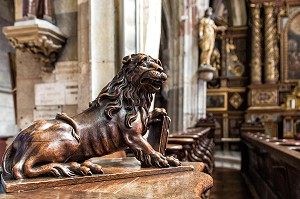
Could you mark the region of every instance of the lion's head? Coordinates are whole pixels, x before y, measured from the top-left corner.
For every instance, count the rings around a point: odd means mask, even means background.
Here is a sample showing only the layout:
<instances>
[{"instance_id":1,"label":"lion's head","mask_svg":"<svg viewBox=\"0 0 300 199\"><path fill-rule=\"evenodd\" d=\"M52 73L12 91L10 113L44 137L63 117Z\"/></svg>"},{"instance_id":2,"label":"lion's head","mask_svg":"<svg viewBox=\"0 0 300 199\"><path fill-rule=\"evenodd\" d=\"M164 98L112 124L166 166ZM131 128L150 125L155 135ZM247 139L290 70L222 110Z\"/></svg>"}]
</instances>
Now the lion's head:
<instances>
[{"instance_id":1,"label":"lion's head","mask_svg":"<svg viewBox=\"0 0 300 199\"><path fill-rule=\"evenodd\" d=\"M123 108L127 111L126 118L126 126L131 129L131 124L135 121L137 117L139 112L143 115L147 114L153 98L153 94L161 88L163 82L167 79L167 75L163 73L163 69L160 60L152 58L152 57L144 54L138 53L140 54L134 54L124 57L122 61L123 65L121 69L111 82L106 85L102 90L99 95L96 99L94 104L100 105L101 103L105 104L105 114L110 120L113 116L113 115ZM141 117L146 119L142 122L146 127L147 121L147 117Z\"/></svg>"},{"instance_id":2,"label":"lion's head","mask_svg":"<svg viewBox=\"0 0 300 199\"><path fill-rule=\"evenodd\" d=\"M135 54L128 56L124 57L122 62L123 64L123 68L126 72L125 71L125 75L129 83L133 84L137 89L140 92L154 93L160 89L162 85L163 81L167 80L167 76L164 72L163 74L163 69L160 60L152 58L153 57L143 54Z\"/></svg>"}]
</instances>

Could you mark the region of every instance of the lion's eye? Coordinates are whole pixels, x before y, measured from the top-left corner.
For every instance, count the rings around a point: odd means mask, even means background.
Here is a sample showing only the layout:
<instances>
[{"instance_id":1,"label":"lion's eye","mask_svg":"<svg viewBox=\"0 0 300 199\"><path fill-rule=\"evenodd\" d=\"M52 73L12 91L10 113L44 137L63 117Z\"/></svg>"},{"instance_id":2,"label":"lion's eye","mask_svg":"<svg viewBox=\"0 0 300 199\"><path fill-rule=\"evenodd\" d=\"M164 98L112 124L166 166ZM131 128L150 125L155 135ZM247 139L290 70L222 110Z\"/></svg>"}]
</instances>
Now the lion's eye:
<instances>
[{"instance_id":1,"label":"lion's eye","mask_svg":"<svg viewBox=\"0 0 300 199\"><path fill-rule=\"evenodd\" d=\"M162 64L160 60L157 60L157 62L161 67L162 65Z\"/></svg>"},{"instance_id":2,"label":"lion's eye","mask_svg":"<svg viewBox=\"0 0 300 199\"><path fill-rule=\"evenodd\" d=\"M159 67L156 69L156 70L161 73L162 71L163 73L163 68Z\"/></svg>"}]
</instances>

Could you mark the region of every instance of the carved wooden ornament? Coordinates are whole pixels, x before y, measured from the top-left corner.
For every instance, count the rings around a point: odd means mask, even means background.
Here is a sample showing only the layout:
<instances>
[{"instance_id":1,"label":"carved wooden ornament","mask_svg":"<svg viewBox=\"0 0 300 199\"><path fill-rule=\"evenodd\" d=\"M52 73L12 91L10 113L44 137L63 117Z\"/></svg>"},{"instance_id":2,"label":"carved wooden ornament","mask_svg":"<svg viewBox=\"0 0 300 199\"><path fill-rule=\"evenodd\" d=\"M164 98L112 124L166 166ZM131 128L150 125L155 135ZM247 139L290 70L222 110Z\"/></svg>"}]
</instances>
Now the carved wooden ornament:
<instances>
[{"instance_id":1,"label":"carved wooden ornament","mask_svg":"<svg viewBox=\"0 0 300 199\"><path fill-rule=\"evenodd\" d=\"M103 173L100 165L91 163L88 159L94 157L106 155L129 147L134 152L135 156L143 165L159 167L179 166L180 162L176 159L171 157L166 157L154 150L143 136L146 132L152 120L161 114L166 115L165 109L154 109L155 113L150 113L149 109L153 98L152 94L159 90L162 84L167 78L159 60L144 54L133 54L123 58L123 64L122 68L112 81L105 86L95 100L91 102L89 108L76 116L70 117L65 114L58 114L54 120L39 120L33 123L18 134L13 142L8 148L3 158L3 172L6 177L10 177L16 179L28 178L47 175L57 176L63 176L86 175Z\"/></svg>"}]
</instances>

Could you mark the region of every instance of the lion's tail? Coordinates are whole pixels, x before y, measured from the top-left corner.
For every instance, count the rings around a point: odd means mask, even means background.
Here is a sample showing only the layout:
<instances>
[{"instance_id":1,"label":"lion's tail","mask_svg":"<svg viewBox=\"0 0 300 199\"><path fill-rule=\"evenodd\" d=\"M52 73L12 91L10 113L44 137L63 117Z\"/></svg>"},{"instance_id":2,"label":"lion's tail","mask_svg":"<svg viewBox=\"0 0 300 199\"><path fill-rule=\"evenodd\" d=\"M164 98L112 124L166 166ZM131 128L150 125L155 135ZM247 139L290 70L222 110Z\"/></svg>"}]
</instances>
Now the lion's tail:
<instances>
[{"instance_id":1,"label":"lion's tail","mask_svg":"<svg viewBox=\"0 0 300 199\"><path fill-rule=\"evenodd\" d=\"M2 163L3 173L7 175L11 175L12 167L12 163L14 158L12 157L15 155L15 151L12 144L6 149L6 150L2 159Z\"/></svg>"}]
</instances>

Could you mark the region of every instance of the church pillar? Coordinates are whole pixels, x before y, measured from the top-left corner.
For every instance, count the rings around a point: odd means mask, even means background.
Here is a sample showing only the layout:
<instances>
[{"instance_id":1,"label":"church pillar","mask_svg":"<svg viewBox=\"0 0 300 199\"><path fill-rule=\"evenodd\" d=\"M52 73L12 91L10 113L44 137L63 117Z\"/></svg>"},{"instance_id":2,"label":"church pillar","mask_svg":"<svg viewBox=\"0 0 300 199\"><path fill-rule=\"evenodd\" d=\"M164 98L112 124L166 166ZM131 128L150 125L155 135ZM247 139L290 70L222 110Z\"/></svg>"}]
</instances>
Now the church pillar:
<instances>
[{"instance_id":1,"label":"church pillar","mask_svg":"<svg viewBox=\"0 0 300 199\"><path fill-rule=\"evenodd\" d=\"M250 7L251 11L252 23L252 35L251 58L251 83L254 84L261 84L261 80L262 76L261 71L261 42L262 38L261 31L261 26L260 9L260 5L258 4L251 4Z\"/></svg>"},{"instance_id":2,"label":"church pillar","mask_svg":"<svg viewBox=\"0 0 300 199\"><path fill-rule=\"evenodd\" d=\"M265 25L264 37L265 39L265 66L265 83L269 84L273 84L276 83L276 77L275 72L276 74L275 63L275 48L274 50L275 44L274 46L275 38L275 24L274 15L273 17L274 12L273 3L271 2L267 2L269 3L264 3L265 17L264 25Z\"/></svg>"},{"instance_id":3,"label":"church pillar","mask_svg":"<svg viewBox=\"0 0 300 199\"><path fill-rule=\"evenodd\" d=\"M79 86L78 107L78 112L79 112L87 108L90 101L97 97L102 88L114 77L115 73L115 5L114 1L81 0L78 0L78 60L80 76L78 82Z\"/></svg>"}]
</instances>

